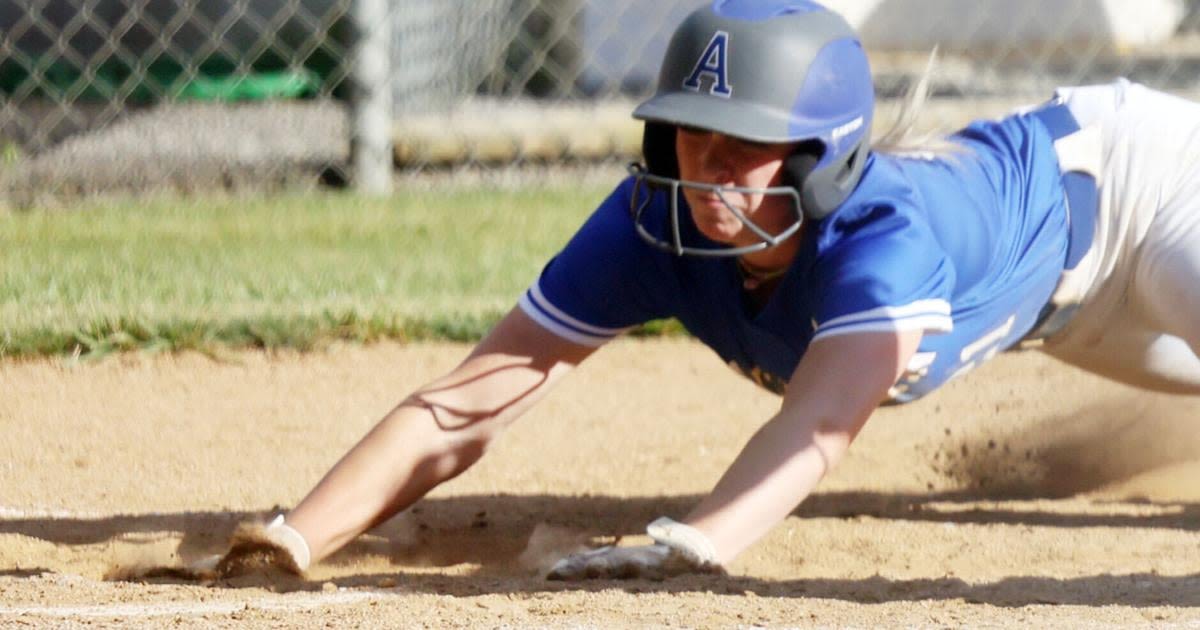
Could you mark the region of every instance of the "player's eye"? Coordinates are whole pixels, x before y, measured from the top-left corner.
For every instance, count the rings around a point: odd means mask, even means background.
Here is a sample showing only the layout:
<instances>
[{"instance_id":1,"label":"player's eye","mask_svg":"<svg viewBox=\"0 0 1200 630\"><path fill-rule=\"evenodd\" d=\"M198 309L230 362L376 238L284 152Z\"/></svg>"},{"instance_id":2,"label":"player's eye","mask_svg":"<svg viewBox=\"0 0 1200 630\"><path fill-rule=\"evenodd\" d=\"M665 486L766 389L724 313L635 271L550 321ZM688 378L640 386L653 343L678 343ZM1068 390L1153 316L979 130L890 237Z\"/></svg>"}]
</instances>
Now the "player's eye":
<instances>
[{"instance_id":1,"label":"player's eye","mask_svg":"<svg viewBox=\"0 0 1200 630\"><path fill-rule=\"evenodd\" d=\"M776 146L774 143L762 142L742 139L738 142L745 148L752 151L765 151L771 149Z\"/></svg>"}]
</instances>

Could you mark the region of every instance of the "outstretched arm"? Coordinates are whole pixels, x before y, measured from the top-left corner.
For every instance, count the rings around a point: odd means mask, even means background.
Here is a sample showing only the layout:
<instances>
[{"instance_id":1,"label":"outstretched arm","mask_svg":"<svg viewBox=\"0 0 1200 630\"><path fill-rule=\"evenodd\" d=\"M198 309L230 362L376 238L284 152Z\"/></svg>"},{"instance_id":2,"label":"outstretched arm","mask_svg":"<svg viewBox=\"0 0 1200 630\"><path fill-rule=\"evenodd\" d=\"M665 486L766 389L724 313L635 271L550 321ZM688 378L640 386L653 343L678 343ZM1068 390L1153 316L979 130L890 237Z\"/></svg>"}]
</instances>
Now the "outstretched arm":
<instances>
[{"instance_id":1,"label":"outstretched arm","mask_svg":"<svg viewBox=\"0 0 1200 630\"><path fill-rule=\"evenodd\" d=\"M314 562L330 554L360 534L406 508L439 484L456 476L480 458L489 443L501 430L543 397L553 383L590 354L594 348L573 344L543 329L518 308L511 311L455 370L414 392L387 415L335 465L286 518L286 523L305 539Z\"/></svg>"},{"instance_id":2,"label":"outstretched arm","mask_svg":"<svg viewBox=\"0 0 1200 630\"><path fill-rule=\"evenodd\" d=\"M754 435L709 495L683 520L707 536L714 545L719 563L727 563L785 518L810 494L822 477L840 461L855 436L903 372L921 340L921 332L865 333L820 339L810 347L789 382L780 411Z\"/></svg>"},{"instance_id":3,"label":"outstretched arm","mask_svg":"<svg viewBox=\"0 0 1200 630\"><path fill-rule=\"evenodd\" d=\"M809 495L823 476L839 462L855 436L903 372L921 339L922 332L864 333L821 339L810 347L791 378L780 411L754 435L711 492L680 524L665 518L651 524L647 531L657 542L650 546L601 549L564 558L550 573L551 579L578 579L596 577L660 577L695 570L718 570L775 526Z\"/></svg>"}]
</instances>

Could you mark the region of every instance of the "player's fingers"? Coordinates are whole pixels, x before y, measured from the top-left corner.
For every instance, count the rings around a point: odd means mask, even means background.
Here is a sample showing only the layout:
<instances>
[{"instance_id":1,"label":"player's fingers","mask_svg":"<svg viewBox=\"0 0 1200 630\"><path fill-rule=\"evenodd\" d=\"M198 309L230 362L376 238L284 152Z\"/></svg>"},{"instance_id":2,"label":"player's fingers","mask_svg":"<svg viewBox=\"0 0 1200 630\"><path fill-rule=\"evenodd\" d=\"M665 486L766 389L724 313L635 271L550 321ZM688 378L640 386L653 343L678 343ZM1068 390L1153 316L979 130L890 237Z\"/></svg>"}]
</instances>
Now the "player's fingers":
<instances>
[{"instance_id":1,"label":"player's fingers","mask_svg":"<svg viewBox=\"0 0 1200 630\"><path fill-rule=\"evenodd\" d=\"M599 574L604 573L608 564L607 555L614 549L610 545L580 553L572 554L558 561L551 569L547 575L547 579L569 581L590 578L603 577Z\"/></svg>"},{"instance_id":2,"label":"player's fingers","mask_svg":"<svg viewBox=\"0 0 1200 630\"><path fill-rule=\"evenodd\" d=\"M558 562L547 575L547 579L570 581L588 579L664 579L669 575L664 570L664 563L671 554L669 549L660 545L619 548L609 546L569 556Z\"/></svg>"}]
</instances>

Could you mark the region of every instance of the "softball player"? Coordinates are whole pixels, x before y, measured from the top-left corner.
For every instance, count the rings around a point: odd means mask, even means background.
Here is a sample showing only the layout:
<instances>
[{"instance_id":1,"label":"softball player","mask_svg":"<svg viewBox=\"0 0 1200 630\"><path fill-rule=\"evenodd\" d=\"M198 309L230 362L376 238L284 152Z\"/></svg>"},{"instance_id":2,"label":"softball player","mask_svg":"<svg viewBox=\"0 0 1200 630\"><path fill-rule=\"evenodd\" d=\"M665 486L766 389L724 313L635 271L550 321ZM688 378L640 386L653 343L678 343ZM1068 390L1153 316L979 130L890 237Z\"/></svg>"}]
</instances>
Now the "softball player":
<instances>
[{"instance_id":1,"label":"softball player","mask_svg":"<svg viewBox=\"0 0 1200 630\"><path fill-rule=\"evenodd\" d=\"M792 511L837 461L878 404L917 399L1007 348L1034 342L1057 357L1115 379L1162 390L1200 393L1200 107L1126 82L1060 91L1052 101L996 121L980 121L938 143L910 147L893 133L873 149L869 144L874 98L867 58L855 34L838 15L805 0L718 0L690 15L669 42L657 93L633 114L645 122L645 165L634 167L492 333L452 373L410 395L337 464L296 509L257 535L280 550L279 561L298 572L469 467L500 430L538 400L553 383L604 343L646 320L674 316L725 361L782 396L781 408L751 439L709 496L679 522L664 517L649 525L652 546L597 549L563 559L550 574L558 578L654 576L718 570Z\"/></svg>"}]
</instances>

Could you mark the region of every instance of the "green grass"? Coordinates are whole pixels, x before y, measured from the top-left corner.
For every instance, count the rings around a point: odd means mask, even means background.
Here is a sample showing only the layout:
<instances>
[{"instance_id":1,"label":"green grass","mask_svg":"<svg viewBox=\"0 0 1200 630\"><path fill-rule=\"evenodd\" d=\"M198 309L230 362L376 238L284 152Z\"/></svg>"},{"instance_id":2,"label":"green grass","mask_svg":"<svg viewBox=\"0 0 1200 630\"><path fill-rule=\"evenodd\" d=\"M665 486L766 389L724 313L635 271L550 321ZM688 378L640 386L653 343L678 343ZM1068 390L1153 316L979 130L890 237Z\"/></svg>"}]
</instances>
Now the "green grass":
<instances>
[{"instance_id":1,"label":"green grass","mask_svg":"<svg viewBox=\"0 0 1200 630\"><path fill-rule=\"evenodd\" d=\"M0 143L0 166L6 166L14 164L20 160L21 154L19 147L15 144L11 143Z\"/></svg>"},{"instance_id":2,"label":"green grass","mask_svg":"<svg viewBox=\"0 0 1200 630\"><path fill-rule=\"evenodd\" d=\"M0 357L77 353L93 356L129 349L218 351L224 347L313 348L333 340L422 339L475 340L505 312L608 191L559 188L512 192L476 191L399 193L390 200L374 200L334 193L251 199L141 201L135 204L82 205L71 209L0 214Z\"/></svg>"}]
</instances>

